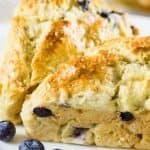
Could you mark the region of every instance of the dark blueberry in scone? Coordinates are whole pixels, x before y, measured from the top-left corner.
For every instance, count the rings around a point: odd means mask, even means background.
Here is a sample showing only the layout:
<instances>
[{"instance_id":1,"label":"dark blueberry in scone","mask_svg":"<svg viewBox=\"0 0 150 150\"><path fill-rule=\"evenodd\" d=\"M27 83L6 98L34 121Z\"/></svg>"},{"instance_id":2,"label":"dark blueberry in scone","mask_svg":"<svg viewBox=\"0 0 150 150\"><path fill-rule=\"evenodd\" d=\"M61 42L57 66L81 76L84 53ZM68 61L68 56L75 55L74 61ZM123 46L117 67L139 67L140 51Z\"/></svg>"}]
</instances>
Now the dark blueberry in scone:
<instances>
[{"instance_id":1,"label":"dark blueberry in scone","mask_svg":"<svg viewBox=\"0 0 150 150\"><path fill-rule=\"evenodd\" d=\"M53 114L51 110L44 107L37 107L33 109L34 114L35 114L39 117L48 117L53 116Z\"/></svg>"},{"instance_id":2,"label":"dark blueberry in scone","mask_svg":"<svg viewBox=\"0 0 150 150\"><path fill-rule=\"evenodd\" d=\"M88 10L89 2L89 0L79 0L78 3L82 8L84 10Z\"/></svg>"},{"instance_id":3,"label":"dark blueberry in scone","mask_svg":"<svg viewBox=\"0 0 150 150\"><path fill-rule=\"evenodd\" d=\"M37 140L29 139L30 140L26 140L22 142L19 146L19 150L45 150L44 146L41 142Z\"/></svg>"},{"instance_id":4,"label":"dark blueberry in scone","mask_svg":"<svg viewBox=\"0 0 150 150\"><path fill-rule=\"evenodd\" d=\"M130 112L121 112L120 115L121 120L124 121L130 121L134 119L134 115Z\"/></svg>"},{"instance_id":5,"label":"dark blueberry in scone","mask_svg":"<svg viewBox=\"0 0 150 150\"><path fill-rule=\"evenodd\" d=\"M104 18L109 18L109 13L107 12L101 11L103 12L98 12L99 15Z\"/></svg>"},{"instance_id":6,"label":"dark blueberry in scone","mask_svg":"<svg viewBox=\"0 0 150 150\"><path fill-rule=\"evenodd\" d=\"M110 13L111 14L124 15L124 13L112 10Z\"/></svg>"},{"instance_id":7,"label":"dark blueberry in scone","mask_svg":"<svg viewBox=\"0 0 150 150\"><path fill-rule=\"evenodd\" d=\"M107 11L98 12L99 15L104 18L109 19L111 18L109 18L111 14L113 14L120 15L120 16L124 14L122 12L118 12L113 10L114 11L106 12Z\"/></svg>"},{"instance_id":8,"label":"dark blueberry in scone","mask_svg":"<svg viewBox=\"0 0 150 150\"><path fill-rule=\"evenodd\" d=\"M73 132L73 136L76 137L80 136L85 133L88 129L86 128L74 128Z\"/></svg>"},{"instance_id":9,"label":"dark blueberry in scone","mask_svg":"<svg viewBox=\"0 0 150 150\"><path fill-rule=\"evenodd\" d=\"M8 121L1 121L0 124L0 140L3 141L8 142L12 140L16 133L16 129L14 124L12 122Z\"/></svg>"},{"instance_id":10,"label":"dark blueberry in scone","mask_svg":"<svg viewBox=\"0 0 150 150\"><path fill-rule=\"evenodd\" d=\"M144 138L143 137L143 135L141 134L137 134L137 137L140 139Z\"/></svg>"},{"instance_id":11,"label":"dark blueberry in scone","mask_svg":"<svg viewBox=\"0 0 150 150\"><path fill-rule=\"evenodd\" d=\"M133 35L138 35L139 33L139 31L135 26L131 25L131 27Z\"/></svg>"}]
</instances>

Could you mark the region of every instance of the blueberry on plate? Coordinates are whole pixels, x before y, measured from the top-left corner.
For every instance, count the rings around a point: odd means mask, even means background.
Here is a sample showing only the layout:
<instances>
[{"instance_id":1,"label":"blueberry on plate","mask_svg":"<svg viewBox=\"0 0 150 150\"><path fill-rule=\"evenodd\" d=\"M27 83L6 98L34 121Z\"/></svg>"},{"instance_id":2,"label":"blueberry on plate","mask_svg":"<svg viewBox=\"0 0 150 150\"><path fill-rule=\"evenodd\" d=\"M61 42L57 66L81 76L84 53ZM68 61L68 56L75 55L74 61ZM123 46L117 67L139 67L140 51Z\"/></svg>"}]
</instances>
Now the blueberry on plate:
<instances>
[{"instance_id":1,"label":"blueberry on plate","mask_svg":"<svg viewBox=\"0 0 150 150\"><path fill-rule=\"evenodd\" d=\"M12 122L8 121L0 121L0 140L6 142L8 142L12 140L16 133L16 129L15 126Z\"/></svg>"},{"instance_id":2,"label":"blueberry on plate","mask_svg":"<svg viewBox=\"0 0 150 150\"><path fill-rule=\"evenodd\" d=\"M40 141L32 139L30 139L23 141L19 146L19 150L45 150L44 146Z\"/></svg>"}]
</instances>

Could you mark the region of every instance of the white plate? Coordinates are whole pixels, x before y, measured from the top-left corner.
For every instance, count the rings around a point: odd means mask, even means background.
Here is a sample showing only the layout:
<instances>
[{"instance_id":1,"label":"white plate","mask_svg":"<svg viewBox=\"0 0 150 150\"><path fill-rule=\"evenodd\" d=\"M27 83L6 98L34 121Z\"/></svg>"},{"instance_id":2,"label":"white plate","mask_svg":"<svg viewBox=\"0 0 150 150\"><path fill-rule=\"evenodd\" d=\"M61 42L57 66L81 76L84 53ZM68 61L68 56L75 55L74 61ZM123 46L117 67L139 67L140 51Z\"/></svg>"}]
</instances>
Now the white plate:
<instances>
[{"instance_id":1,"label":"white plate","mask_svg":"<svg viewBox=\"0 0 150 150\"><path fill-rule=\"evenodd\" d=\"M14 6L16 6L16 4L18 0L0 0L0 55L5 44L9 29L9 19L12 13ZM51 143L45 143L44 141L44 143L46 150L52 150L56 148L59 148L63 150L110 150L109 148L101 148L81 146L65 144ZM18 126L17 129L17 133L14 139L11 143L6 143L0 142L0 150L18 150L18 146L20 142L27 138L25 134L24 128L20 126ZM139 16L131 15L130 17L132 21L133 24L135 25L140 29L140 33L142 36L146 35L150 35L150 28L149 30L150 24L150 17ZM112 149L111 150L115 150L117 149L115 148L116 149Z\"/></svg>"}]
</instances>

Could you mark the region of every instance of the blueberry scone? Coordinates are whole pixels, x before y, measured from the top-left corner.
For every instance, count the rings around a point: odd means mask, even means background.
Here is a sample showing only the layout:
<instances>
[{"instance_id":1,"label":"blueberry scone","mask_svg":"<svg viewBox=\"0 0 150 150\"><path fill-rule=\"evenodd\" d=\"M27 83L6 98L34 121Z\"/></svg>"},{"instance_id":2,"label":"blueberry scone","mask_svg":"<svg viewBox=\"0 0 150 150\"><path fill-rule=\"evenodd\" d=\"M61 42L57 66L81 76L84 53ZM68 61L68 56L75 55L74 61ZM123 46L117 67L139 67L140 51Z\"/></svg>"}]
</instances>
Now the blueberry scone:
<instances>
[{"instance_id":1,"label":"blueberry scone","mask_svg":"<svg viewBox=\"0 0 150 150\"><path fill-rule=\"evenodd\" d=\"M102 46L87 50L87 55L83 56L79 56L62 65L54 74L47 76L34 92L28 97L24 103L21 114L24 125L29 136L41 140L88 145L92 145L112 147L137 148L138 149L150 149L150 71L150 37L144 37L142 38L123 38L109 41L102 45ZM95 51L91 54L91 50Z\"/></svg>"},{"instance_id":2,"label":"blueberry scone","mask_svg":"<svg viewBox=\"0 0 150 150\"><path fill-rule=\"evenodd\" d=\"M132 29L126 18L125 14L111 9L107 4L100 0L80 0L82 1L74 0L21 0L20 3L12 20L12 26L9 41L6 48L6 51L3 57L0 67L0 120L10 120L16 123L20 123L20 111L25 98L29 94L36 88L47 75L55 72L60 64L72 58L77 55L83 55L86 53L85 48L91 48L100 44L106 40L122 36L133 36Z\"/></svg>"}]
</instances>

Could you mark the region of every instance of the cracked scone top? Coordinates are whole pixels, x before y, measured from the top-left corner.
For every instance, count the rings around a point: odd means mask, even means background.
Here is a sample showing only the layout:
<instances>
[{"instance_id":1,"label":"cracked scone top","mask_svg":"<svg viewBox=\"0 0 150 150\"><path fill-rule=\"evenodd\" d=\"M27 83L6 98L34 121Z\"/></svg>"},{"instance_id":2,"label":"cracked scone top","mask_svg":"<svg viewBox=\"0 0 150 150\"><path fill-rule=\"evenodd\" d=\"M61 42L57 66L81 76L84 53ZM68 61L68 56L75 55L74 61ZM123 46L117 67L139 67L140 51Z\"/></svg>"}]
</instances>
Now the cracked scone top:
<instances>
[{"instance_id":1,"label":"cracked scone top","mask_svg":"<svg viewBox=\"0 0 150 150\"><path fill-rule=\"evenodd\" d=\"M122 147L144 149L149 149L150 145L150 85L150 37L143 37L141 38L121 38L109 41L98 47L92 49L97 55L93 53L91 55L91 47L87 52L86 56L79 56L64 64L52 75L47 76L34 92L28 97L24 103L21 114L24 125L29 136L41 140L80 144L113 147Z\"/></svg>"},{"instance_id":2,"label":"cracked scone top","mask_svg":"<svg viewBox=\"0 0 150 150\"><path fill-rule=\"evenodd\" d=\"M6 50L1 63L0 75L0 120L10 120L16 123L20 122L19 114L24 100L27 94L30 94L43 79L49 74L54 73L59 65L69 59L72 59L76 55L83 55L86 53L85 48L89 48L101 44L103 41L121 36L132 36L132 31L129 24L126 19L126 15L113 10L102 1L98 0L85 1L69 0L21 0L20 3L12 20L12 25L9 39Z\"/></svg>"}]
</instances>

